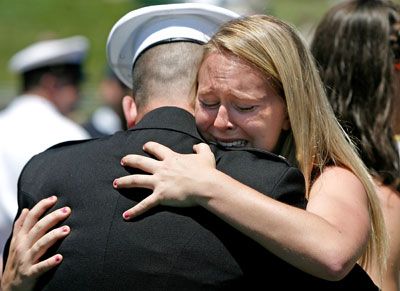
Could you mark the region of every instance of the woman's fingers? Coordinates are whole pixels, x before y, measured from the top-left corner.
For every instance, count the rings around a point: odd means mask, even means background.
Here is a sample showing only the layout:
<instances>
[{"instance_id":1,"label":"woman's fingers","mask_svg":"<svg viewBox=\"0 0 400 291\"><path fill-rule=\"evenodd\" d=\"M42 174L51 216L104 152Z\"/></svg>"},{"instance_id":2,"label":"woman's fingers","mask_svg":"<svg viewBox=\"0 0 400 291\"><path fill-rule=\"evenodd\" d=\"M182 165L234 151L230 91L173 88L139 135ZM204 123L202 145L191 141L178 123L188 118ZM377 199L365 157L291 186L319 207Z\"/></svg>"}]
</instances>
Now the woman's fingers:
<instances>
[{"instance_id":1,"label":"woman's fingers","mask_svg":"<svg viewBox=\"0 0 400 291\"><path fill-rule=\"evenodd\" d=\"M167 156L175 153L174 151L167 147L161 144L154 142L148 142L144 144L143 149L146 152L154 156L159 160L164 160Z\"/></svg>"},{"instance_id":2,"label":"woman's fingers","mask_svg":"<svg viewBox=\"0 0 400 291\"><path fill-rule=\"evenodd\" d=\"M21 237L21 233L20 232L23 226L25 220L29 212L30 211L26 208L24 209L23 209L19 217L18 218L15 222L13 228L13 234L11 238L11 241L10 248L9 252L12 253L14 252L15 246L17 244L19 244L19 239L24 239L19 237Z\"/></svg>"},{"instance_id":3,"label":"woman's fingers","mask_svg":"<svg viewBox=\"0 0 400 291\"><path fill-rule=\"evenodd\" d=\"M215 167L215 157L209 146L205 143L200 143L193 146L193 148L194 152L199 155L212 166Z\"/></svg>"},{"instance_id":4,"label":"woman's fingers","mask_svg":"<svg viewBox=\"0 0 400 291\"><path fill-rule=\"evenodd\" d=\"M154 180L152 175L147 175L138 174L134 175L130 175L118 178L114 180L113 185L116 188L145 188L153 190L154 188Z\"/></svg>"},{"instance_id":5,"label":"woman's fingers","mask_svg":"<svg viewBox=\"0 0 400 291\"><path fill-rule=\"evenodd\" d=\"M151 194L136 205L123 213L123 218L126 220L132 219L132 218L142 214L143 213L156 206L159 204L159 200L155 194Z\"/></svg>"},{"instance_id":6,"label":"woman's fingers","mask_svg":"<svg viewBox=\"0 0 400 291\"><path fill-rule=\"evenodd\" d=\"M198 154L203 155L205 156L214 158L214 155L212 151L211 150L210 146L204 143L200 143L193 146L193 148L194 152Z\"/></svg>"},{"instance_id":7,"label":"woman's fingers","mask_svg":"<svg viewBox=\"0 0 400 291\"><path fill-rule=\"evenodd\" d=\"M26 218L29 212L30 211L26 208L24 208L21 213L17 220L15 222L13 228L13 233L14 235L18 233L22 228Z\"/></svg>"},{"instance_id":8,"label":"woman's fingers","mask_svg":"<svg viewBox=\"0 0 400 291\"><path fill-rule=\"evenodd\" d=\"M152 158L147 157L139 155L131 154L126 156L121 159L121 165L142 170L143 171L149 173L153 173L155 169L157 169L159 165L159 161Z\"/></svg>"},{"instance_id":9,"label":"woman's fingers","mask_svg":"<svg viewBox=\"0 0 400 291\"><path fill-rule=\"evenodd\" d=\"M21 290L30 290L32 289L37 277L58 265L62 260L62 256L59 254L54 255L50 258L40 261L45 252L58 241L64 238L71 232L69 226L64 226L51 230L55 225L70 216L71 210L68 206L54 211L42 217L46 211L56 203L57 199L54 195L53 197L42 200L30 210L24 209L15 223L13 236L11 241L9 255L1 283L3 288L7 290L17 282L17 287Z\"/></svg>"},{"instance_id":10,"label":"woman's fingers","mask_svg":"<svg viewBox=\"0 0 400 291\"><path fill-rule=\"evenodd\" d=\"M42 236L32 247L30 251L31 253L32 261L35 262L39 260L45 253L48 249L61 239L65 238L70 232L70 227L68 226L61 226L63 227L56 228Z\"/></svg>"},{"instance_id":11,"label":"woman's fingers","mask_svg":"<svg viewBox=\"0 0 400 291\"><path fill-rule=\"evenodd\" d=\"M57 200L57 196L51 196L51 197L43 199L36 204L29 212L26 218L25 219L22 229L27 232L33 227L44 213L55 204Z\"/></svg>"},{"instance_id":12,"label":"woman's fingers","mask_svg":"<svg viewBox=\"0 0 400 291\"><path fill-rule=\"evenodd\" d=\"M62 255L61 254L57 254L32 266L31 271L31 275L35 278L36 278L48 271L56 266L60 264L63 259Z\"/></svg>"},{"instance_id":13,"label":"woman's fingers","mask_svg":"<svg viewBox=\"0 0 400 291\"><path fill-rule=\"evenodd\" d=\"M27 238L32 244L42 237L47 232L56 225L67 218L71 213L71 209L68 207L64 207L60 209L58 209L48 214L39 220L32 228L28 233L28 238Z\"/></svg>"},{"instance_id":14,"label":"woman's fingers","mask_svg":"<svg viewBox=\"0 0 400 291\"><path fill-rule=\"evenodd\" d=\"M132 208L123 213L124 219L130 219L147 211L151 208L159 204L171 206L184 207L188 207L196 205L191 196L191 186L196 180L200 170L215 168L215 159L211 150L207 144L202 143L194 146L193 148L196 154L180 154L160 144L153 142L147 142L143 148L146 152L155 156L158 160L138 155L127 155L122 159L124 166L127 166L140 169L151 174L136 174L123 177L114 180L114 188L146 188L154 191L153 193Z\"/></svg>"},{"instance_id":15,"label":"woman's fingers","mask_svg":"<svg viewBox=\"0 0 400 291\"><path fill-rule=\"evenodd\" d=\"M212 154L212 152L209 146L210 145L208 145L204 143L200 143L193 146L193 148L194 152L198 154Z\"/></svg>"}]
</instances>

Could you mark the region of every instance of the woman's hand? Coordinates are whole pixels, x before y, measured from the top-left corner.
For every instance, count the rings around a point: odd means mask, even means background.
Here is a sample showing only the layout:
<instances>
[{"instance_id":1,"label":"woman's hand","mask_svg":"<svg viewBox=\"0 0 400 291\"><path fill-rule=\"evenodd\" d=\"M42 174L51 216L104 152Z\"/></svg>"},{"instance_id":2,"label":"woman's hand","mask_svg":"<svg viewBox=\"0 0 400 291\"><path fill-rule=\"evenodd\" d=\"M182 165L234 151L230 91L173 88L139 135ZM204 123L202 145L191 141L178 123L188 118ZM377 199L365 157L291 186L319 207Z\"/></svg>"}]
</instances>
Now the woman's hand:
<instances>
[{"instance_id":1,"label":"woman's hand","mask_svg":"<svg viewBox=\"0 0 400 291\"><path fill-rule=\"evenodd\" d=\"M61 263L63 257L58 253L45 260L39 261L42 256L54 243L68 235L70 231L69 226L64 226L48 231L53 227L60 222L66 219L71 214L71 209L66 207L56 210L40 219L43 214L56 203L57 197L53 196L42 200L30 210L24 208L14 225L12 238L7 261L1 283L2 291L28 290L32 290L38 277L47 271Z\"/></svg>"},{"instance_id":2,"label":"woman's hand","mask_svg":"<svg viewBox=\"0 0 400 291\"><path fill-rule=\"evenodd\" d=\"M148 153L155 156L158 160L138 155L128 155L122 158L121 165L140 169L152 175L139 174L122 177L115 180L113 184L115 188L145 188L153 190L153 193L132 208L123 213L124 219L130 219L142 213L159 204L170 206L187 207L196 205L196 195L200 195L205 192L199 189L207 183L207 179L212 179L212 173L215 168L215 158L208 145L203 143L195 145L193 148L195 154L179 154L160 144L153 142L149 142L144 145L143 149Z\"/></svg>"}]
</instances>

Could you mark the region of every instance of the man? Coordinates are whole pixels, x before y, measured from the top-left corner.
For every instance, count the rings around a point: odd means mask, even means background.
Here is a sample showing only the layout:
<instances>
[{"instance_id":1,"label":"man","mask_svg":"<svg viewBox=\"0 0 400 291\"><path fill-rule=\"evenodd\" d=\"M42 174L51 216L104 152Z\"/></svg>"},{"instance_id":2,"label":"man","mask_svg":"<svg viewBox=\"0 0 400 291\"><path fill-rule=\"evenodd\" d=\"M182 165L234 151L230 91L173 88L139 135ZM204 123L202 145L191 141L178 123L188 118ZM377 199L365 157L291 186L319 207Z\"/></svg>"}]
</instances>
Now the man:
<instances>
[{"instance_id":1,"label":"man","mask_svg":"<svg viewBox=\"0 0 400 291\"><path fill-rule=\"evenodd\" d=\"M126 97L122 103L129 126L136 126L107 138L59 145L34 158L25 168L20 179L20 208L31 207L41 199L55 194L59 196L58 204L71 206L73 214L65 221L73 232L56 248L65 258L59 266L39 279L36 288L47 290L90 290L94 289L111 290L264 290L267 285L278 284L282 290L296 281L300 272L276 257L210 213L198 207L186 208L158 207L138 218L131 221L123 221L122 212L149 194L148 190L116 191L111 184L114 179L137 171L119 166L120 158L129 153L146 154L141 150L144 143L151 140L160 142L182 153L191 153L193 145L203 141L197 132L191 111L196 85L195 78L202 54L201 38L212 33L219 24L235 16L229 12L207 5L184 4L149 7L132 12L121 19L113 29L108 41L109 60L117 75L128 85L133 88L133 98ZM282 201L300 206L304 198L304 182L300 172L278 156L257 150L224 151L213 146L219 168L241 181ZM133 64L133 83L130 77ZM286 276L289 280L281 280L281 276Z\"/></svg>"},{"instance_id":2,"label":"man","mask_svg":"<svg viewBox=\"0 0 400 291\"><path fill-rule=\"evenodd\" d=\"M141 189L132 193L113 189L112 182L114 178L128 174L131 170L122 168L118 162L125 154L133 152L144 154L141 148L149 140L159 141L183 153L191 153L193 145L204 141L197 132L192 114L192 105L195 94L197 70L203 54L201 43L205 43L210 35L215 32L220 24L237 16L230 11L209 5L193 4L176 4L143 8L129 13L116 24L111 32L108 43L109 60L117 75L132 88L131 70L133 63L133 98L125 97L123 105L129 127L136 125L132 130L118 133L108 138L59 145L33 158L22 172L19 185L19 195L20 207L31 207L42 198L56 194L59 198L57 203L72 207L72 214L66 221L73 231L57 249L65 256L62 264L39 279L36 287L48 290L86 290L100 288L107 290L133 289L156 290L162 289L177 290L225 289L230 290L252 285L257 272L250 260L261 251L266 259L273 256L256 244L209 213L199 208L179 209L161 207L151 214L126 223L122 218L122 212L149 192ZM234 151L224 153L214 148L217 158L227 172L244 180L282 200L298 204L303 203L303 179L299 171L291 167L282 159L271 154L257 151L242 152ZM262 170L270 168L272 173L268 178L263 177ZM239 169L247 163L246 171ZM246 247L246 252L239 251L241 247Z\"/></svg>"},{"instance_id":3,"label":"man","mask_svg":"<svg viewBox=\"0 0 400 291\"><path fill-rule=\"evenodd\" d=\"M17 211L17 179L25 163L34 155L57 143L69 140L84 139L90 137L83 129L65 116L71 112L79 98L79 86L82 80L82 64L88 49L88 40L80 35L64 39L42 41L31 45L14 55L10 62L10 69L21 76L21 87L22 95L14 99L0 114L0 130L1 134L0 153L0 253L2 253L5 242L11 231L12 222Z\"/></svg>"}]
</instances>

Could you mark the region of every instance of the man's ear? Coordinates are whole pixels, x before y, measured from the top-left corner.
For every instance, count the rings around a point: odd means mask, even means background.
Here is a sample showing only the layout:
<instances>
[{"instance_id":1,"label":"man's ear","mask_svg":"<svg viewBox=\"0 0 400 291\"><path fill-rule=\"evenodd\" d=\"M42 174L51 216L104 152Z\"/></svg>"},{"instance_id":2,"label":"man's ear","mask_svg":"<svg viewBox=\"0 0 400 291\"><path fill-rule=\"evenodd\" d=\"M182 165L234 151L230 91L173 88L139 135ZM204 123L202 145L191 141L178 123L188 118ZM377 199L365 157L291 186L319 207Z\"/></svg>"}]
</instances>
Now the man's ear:
<instances>
[{"instance_id":1,"label":"man's ear","mask_svg":"<svg viewBox=\"0 0 400 291\"><path fill-rule=\"evenodd\" d=\"M131 128L132 127L136 124L137 114L137 107L134 98L130 96L124 96L122 100L122 105L123 111L127 124L127 128Z\"/></svg>"}]
</instances>

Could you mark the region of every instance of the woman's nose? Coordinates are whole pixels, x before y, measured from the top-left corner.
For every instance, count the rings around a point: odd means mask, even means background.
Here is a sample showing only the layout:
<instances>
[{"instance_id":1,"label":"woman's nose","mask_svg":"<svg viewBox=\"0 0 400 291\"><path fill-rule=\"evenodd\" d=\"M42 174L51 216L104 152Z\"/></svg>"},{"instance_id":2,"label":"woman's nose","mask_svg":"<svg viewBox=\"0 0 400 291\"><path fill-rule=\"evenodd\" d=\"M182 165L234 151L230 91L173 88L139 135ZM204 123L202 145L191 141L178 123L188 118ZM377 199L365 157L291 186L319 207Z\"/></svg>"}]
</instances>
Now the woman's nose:
<instances>
[{"instance_id":1,"label":"woman's nose","mask_svg":"<svg viewBox=\"0 0 400 291\"><path fill-rule=\"evenodd\" d=\"M220 105L217 115L214 121L214 127L220 129L231 129L233 128L233 124L230 120L228 111L225 106Z\"/></svg>"}]
</instances>

